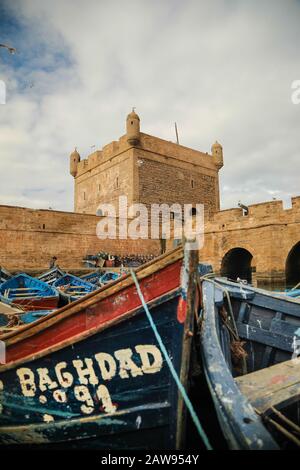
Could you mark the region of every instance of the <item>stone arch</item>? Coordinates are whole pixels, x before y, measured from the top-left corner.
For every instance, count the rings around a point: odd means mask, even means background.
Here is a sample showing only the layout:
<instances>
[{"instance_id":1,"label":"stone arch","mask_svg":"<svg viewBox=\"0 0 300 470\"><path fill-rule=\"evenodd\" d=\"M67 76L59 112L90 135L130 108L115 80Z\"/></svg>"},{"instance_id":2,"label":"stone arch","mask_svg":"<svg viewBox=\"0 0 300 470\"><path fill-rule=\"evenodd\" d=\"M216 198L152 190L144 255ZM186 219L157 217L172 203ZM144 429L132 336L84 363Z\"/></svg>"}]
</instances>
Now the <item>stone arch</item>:
<instances>
[{"instance_id":1,"label":"stone arch","mask_svg":"<svg viewBox=\"0 0 300 470\"><path fill-rule=\"evenodd\" d=\"M250 283L252 280L252 273L251 266L253 255L247 249L239 247L231 249L227 251L222 260L221 267L221 275L233 280L236 280L238 277L242 279L246 279Z\"/></svg>"},{"instance_id":2,"label":"stone arch","mask_svg":"<svg viewBox=\"0 0 300 470\"><path fill-rule=\"evenodd\" d=\"M285 269L286 281L286 285L289 287L293 287L298 283L300 282L300 241L293 246L288 255L286 261Z\"/></svg>"}]
</instances>

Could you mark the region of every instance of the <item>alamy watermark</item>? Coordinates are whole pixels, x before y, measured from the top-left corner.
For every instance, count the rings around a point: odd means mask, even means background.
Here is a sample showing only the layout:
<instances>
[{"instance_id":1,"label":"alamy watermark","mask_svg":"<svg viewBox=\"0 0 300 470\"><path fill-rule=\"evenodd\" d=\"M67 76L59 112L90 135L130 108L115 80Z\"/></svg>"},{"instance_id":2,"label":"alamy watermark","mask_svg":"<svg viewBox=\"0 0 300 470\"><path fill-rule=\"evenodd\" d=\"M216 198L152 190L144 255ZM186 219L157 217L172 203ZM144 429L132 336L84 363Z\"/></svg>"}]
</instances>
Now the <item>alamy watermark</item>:
<instances>
[{"instance_id":1,"label":"alamy watermark","mask_svg":"<svg viewBox=\"0 0 300 470\"><path fill-rule=\"evenodd\" d=\"M294 80L291 85L291 89L293 90L291 95L291 99L292 103L297 105L300 104L300 80Z\"/></svg>"},{"instance_id":2,"label":"alamy watermark","mask_svg":"<svg viewBox=\"0 0 300 470\"><path fill-rule=\"evenodd\" d=\"M0 104L6 104L6 85L4 81L2 80L0 80Z\"/></svg>"},{"instance_id":3,"label":"alamy watermark","mask_svg":"<svg viewBox=\"0 0 300 470\"><path fill-rule=\"evenodd\" d=\"M119 196L118 207L113 204L107 203L100 204L97 210L97 214L104 217L98 222L96 232L99 239L149 239L153 240L158 239L180 239L185 238L187 241L186 248L190 250L198 250L202 248L204 243L204 208L203 204L185 204L183 205L175 203L171 205L165 204L155 204L147 205L140 203L136 203L129 206L127 196Z\"/></svg>"}]
</instances>

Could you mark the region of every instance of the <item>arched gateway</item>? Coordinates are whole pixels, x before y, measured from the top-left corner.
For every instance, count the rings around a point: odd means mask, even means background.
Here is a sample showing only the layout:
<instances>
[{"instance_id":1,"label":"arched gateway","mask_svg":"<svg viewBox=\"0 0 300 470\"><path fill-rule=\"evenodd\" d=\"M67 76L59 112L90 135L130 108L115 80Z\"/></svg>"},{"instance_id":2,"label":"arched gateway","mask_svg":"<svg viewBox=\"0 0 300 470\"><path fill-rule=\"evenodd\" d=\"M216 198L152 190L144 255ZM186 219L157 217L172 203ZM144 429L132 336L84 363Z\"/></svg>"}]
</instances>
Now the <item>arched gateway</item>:
<instances>
[{"instance_id":1,"label":"arched gateway","mask_svg":"<svg viewBox=\"0 0 300 470\"><path fill-rule=\"evenodd\" d=\"M232 249L227 252L223 258L221 266L221 275L233 280L239 278L247 280L250 283L252 279L251 270L251 262L253 257L251 253L247 250L243 248L238 247Z\"/></svg>"},{"instance_id":2,"label":"arched gateway","mask_svg":"<svg viewBox=\"0 0 300 470\"><path fill-rule=\"evenodd\" d=\"M299 242L294 245L294 246L290 251L287 258L286 263L285 271L286 273L286 283L287 287L293 287L300 282L300 242Z\"/></svg>"}]
</instances>

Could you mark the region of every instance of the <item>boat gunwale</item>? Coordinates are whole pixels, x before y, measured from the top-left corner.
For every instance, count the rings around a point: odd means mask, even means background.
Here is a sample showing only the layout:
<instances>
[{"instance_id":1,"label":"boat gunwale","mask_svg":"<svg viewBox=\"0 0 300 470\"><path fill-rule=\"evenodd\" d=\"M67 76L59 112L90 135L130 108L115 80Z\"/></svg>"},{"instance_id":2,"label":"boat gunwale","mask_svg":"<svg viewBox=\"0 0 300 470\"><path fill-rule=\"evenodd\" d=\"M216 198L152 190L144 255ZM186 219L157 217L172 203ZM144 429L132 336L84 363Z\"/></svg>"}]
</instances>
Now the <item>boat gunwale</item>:
<instances>
[{"instance_id":1,"label":"boat gunwale","mask_svg":"<svg viewBox=\"0 0 300 470\"><path fill-rule=\"evenodd\" d=\"M216 319L215 288L222 290L222 286L212 280L202 280L203 315L201 323L201 351L202 361L206 378L213 400L219 422L221 427L226 425L226 439L230 448L237 449L261 449L264 443L268 441L268 449L278 449L278 446L271 435L264 426L260 418L256 413L249 400L242 393L238 387L230 371L222 350L217 330ZM234 398L234 406L230 406L228 394L230 390L231 402ZM213 290L210 297L214 298L208 298L207 288ZM218 418L222 416L222 420ZM220 384L219 388L216 386Z\"/></svg>"},{"instance_id":2,"label":"boat gunwale","mask_svg":"<svg viewBox=\"0 0 300 470\"><path fill-rule=\"evenodd\" d=\"M17 343L61 321L70 316L74 315L84 309L111 295L121 291L135 284L132 277L129 273L103 286L98 289L91 292L82 298L60 308L33 323L21 327L17 330L0 336L0 340L5 342L7 346ZM183 251L182 246L160 256L139 267L135 270L138 280L144 279L149 276L175 262L183 258Z\"/></svg>"},{"instance_id":3,"label":"boat gunwale","mask_svg":"<svg viewBox=\"0 0 300 470\"><path fill-rule=\"evenodd\" d=\"M122 314L95 327L78 334L53 345L37 352L17 359L6 364L0 365L0 373L5 372L24 363L27 363L33 361L64 348L77 343L105 330L139 314L144 311L143 306L139 305L133 309ZM148 302L148 308L152 309L180 295L181 291L181 287L180 286L160 296L155 298Z\"/></svg>"},{"instance_id":4,"label":"boat gunwale","mask_svg":"<svg viewBox=\"0 0 300 470\"><path fill-rule=\"evenodd\" d=\"M262 288L255 287L249 284L245 284L237 282L234 282L229 280L224 277L218 277L220 276L213 278L213 281L222 286L226 286L226 283L230 287L237 287L235 288L241 287L255 293L258 293L265 296L270 298L274 298L277 300L284 302L289 302L293 304L295 304L299 306L299 300L297 300L297 298L287 296L285 293L270 291L267 290Z\"/></svg>"}]
</instances>

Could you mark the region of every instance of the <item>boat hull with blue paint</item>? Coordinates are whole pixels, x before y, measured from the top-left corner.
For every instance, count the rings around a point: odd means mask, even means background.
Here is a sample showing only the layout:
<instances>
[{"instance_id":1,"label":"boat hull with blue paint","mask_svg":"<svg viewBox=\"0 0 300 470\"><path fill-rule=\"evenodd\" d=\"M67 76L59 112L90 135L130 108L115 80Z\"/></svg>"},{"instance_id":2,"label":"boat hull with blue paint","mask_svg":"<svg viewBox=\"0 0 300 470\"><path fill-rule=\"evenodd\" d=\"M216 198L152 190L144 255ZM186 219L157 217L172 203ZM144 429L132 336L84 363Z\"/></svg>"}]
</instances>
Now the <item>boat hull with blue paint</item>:
<instances>
[{"instance_id":1,"label":"boat hull with blue paint","mask_svg":"<svg viewBox=\"0 0 300 470\"><path fill-rule=\"evenodd\" d=\"M1 338L5 342L7 350L7 363L0 367L0 377L2 392L2 412L0 416L0 444L5 445L33 445L37 447L112 449L174 449L184 446L185 428L185 407L158 344L153 330L141 305L132 277L128 275L121 280L110 284L82 299L77 301L14 333ZM136 271L137 277L157 329L183 385L187 387L195 310L198 300L195 263L187 284L182 285L183 256L181 250L177 250Z\"/></svg>"},{"instance_id":2,"label":"boat hull with blue paint","mask_svg":"<svg viewBox=\"0 0 300 470\"><path fill-rule=\"evenodd\" d=\"M98 286L99 285L99 281L102 275L100 271L96 271L80 276L81 279L90 283Z\"/></svg>"},{"instance_id":3,"label":"boat hull with blue paint","mask_svg":"<svg viewBox=\"0 0 300 470\"><path fill-rule=\"evenodd\" d=\"M38 279L50 285L53 285L55 281L56 281L66 274L62 269L57 266L56 266L52 268L51 268L45 272L36 277L38 278Z\"/></svg>"},{"instance_id":4,"label":"boat hull with blue paint","mask_svg":"<svg viewBox=\"0 0 300 470\"><path fill-rule=\"evenodd\" d=\"M22 273L12 277L0 286L0 290L1 300L6 303L16 306L28 311L39 310L52 310L56 308L58 304L58 292L52 287L41 281L26 274Z\"/></svg>"},{"instance_id":5,"label":"boat hull with blue paint","mask_svg":"<svg viewBox=\"0 0 300 470\"><path fill-rule=\"evenodd\" d=\"M58 279L53 283L53 287L55 287L59 292L61 297L67 302L72 302L77 300L97 289L96 286L78 277L67 273Z\"/></svg>"},{"instance_id":6,"label":"boat hull with blue paint","mask_svg":"<svg viewBox=\"0 0 300 470\"><path fill-rule=\"evenodd\" d=\"M300 344L300 305L296 300L284 298L279 294L275 295L263 290L221 279L209 280L202 279L201 283L202 299L200 348L202 364L208 386L215 408L216 415L229 448L236 449L251 450L289 448L300 445L298 434L293 431L299 427L299 413L300 363L291 361L295 350L295 344Z\"/></svg>"},{"instance_id":7,"label":"boat hull with blue paint","mask_svg":"<svg viewBox=\"0 0 300 470\"><path fill-rule=\"evenodd\" d=\"M119 273L112 271L107 271L101 276L99 281L100 283L100 285L104 285L108 283L116 280L120 277L120 273Z\"/></svg>"}]
</instances>

